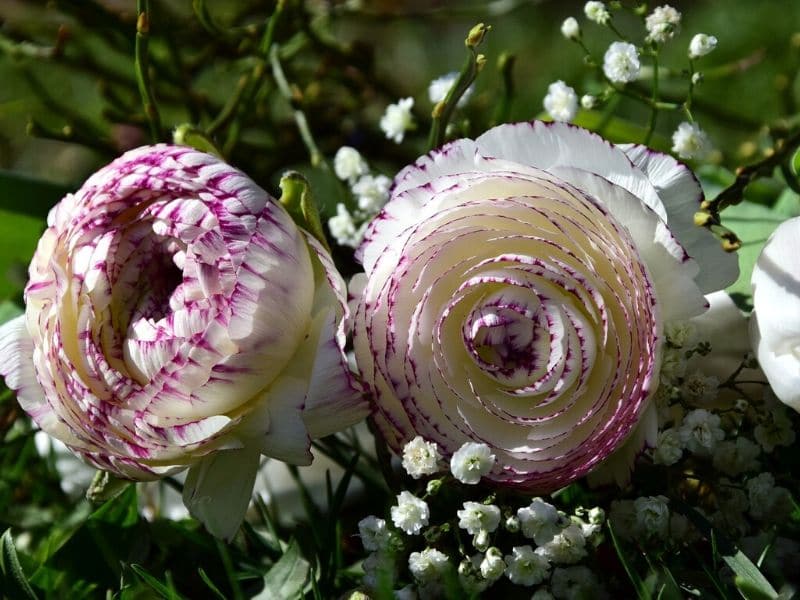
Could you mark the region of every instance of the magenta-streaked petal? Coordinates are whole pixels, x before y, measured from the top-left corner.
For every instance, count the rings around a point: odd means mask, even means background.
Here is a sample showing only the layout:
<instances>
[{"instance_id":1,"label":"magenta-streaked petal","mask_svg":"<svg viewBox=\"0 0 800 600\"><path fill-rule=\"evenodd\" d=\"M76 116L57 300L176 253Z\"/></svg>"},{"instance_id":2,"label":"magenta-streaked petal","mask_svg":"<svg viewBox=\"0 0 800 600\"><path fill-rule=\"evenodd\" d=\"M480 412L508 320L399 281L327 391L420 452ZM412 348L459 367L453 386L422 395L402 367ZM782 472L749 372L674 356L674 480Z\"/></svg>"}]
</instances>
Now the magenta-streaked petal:
<instances>
[{"instance_id":1,"label":"magenta-streaked petal","mask_svg":"<svg viewBox=\"0 0 800 600\"><path fill-rule=\"evenodd\" d=\"M649 179L657 191L666 210L666 222L670 229L685 248L688 254L698 262L700 269L699 283L702 293L709 293L730 286L737 278L739 273L737 254L725 252L717 239L706 230L695 225L693 217L704 197L700 183L689 168L669 155L654 151L642 145L625 145L621 147L637 168L641 169Z\"/></svg>"}]
</instances>

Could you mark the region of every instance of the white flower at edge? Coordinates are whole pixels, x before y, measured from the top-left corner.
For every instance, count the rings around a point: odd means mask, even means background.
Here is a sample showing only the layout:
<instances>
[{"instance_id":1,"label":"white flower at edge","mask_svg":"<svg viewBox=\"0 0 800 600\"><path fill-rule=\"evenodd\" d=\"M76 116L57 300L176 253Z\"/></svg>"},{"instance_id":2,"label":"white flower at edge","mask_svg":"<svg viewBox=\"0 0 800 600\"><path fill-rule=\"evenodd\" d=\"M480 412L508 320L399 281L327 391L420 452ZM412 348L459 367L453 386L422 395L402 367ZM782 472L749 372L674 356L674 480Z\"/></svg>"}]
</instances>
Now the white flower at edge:
<instances>
[{"instance_id":1,"label":"white flower at edge","mask_svg":"<svg viewBox=\"0 0 800 600\"><path fill-rule=\"evenodd\" d=\"M636 528L645 536L666 539L669 528L669 520L670 514L668 506L668 499L662 495L657 496L637 498L634 502Z\"/></svg>"},{"instance_id":2,"label":"white flower at edge","mask_svg":"<svg viewBox=\"0 0 800 600\"><path fill-rule=\"evenodd\" d=\"M540 553L538 548L535 552L530 545L512 547L512 555L505 555L506 571L507 577L515 584L526 586L531 586L542 582L549 573L550 567L548 560Z\"/></svg>"},{"instance_id":3,"label":"white flower at edge","mask_svg":"<svg viewBox=\"0 0 800 600\"><path fill-rule=\"evenodd\" d=\"M391 184L391 179L384 175L363 175L352 187L352 191L356 197L359 209L370 215L377 214L387 201Z\"/></svg>"},{"instance_id":4,"label":"white flower at edge","mask_svg":"<svg viewBox=\"0 0 800 600\"><path fill-rule=\"evenodd\" d=\"M393 592L394 600L417 600L418 597L415 590L414 586L409 585L404 586L404 587Z\"/></svg>"},{"instance_id":5,"label":"white flower at edge","mask_svg":"<svg viewBox=\"0 0 800 600\"><path fill-rule=\"evenodd\" d=\"M681 390L685 398L695 403L703 404L711 401L716 398L719 382L718 378L711 376L707 376L699 371L694 372L685 377L681 386Z\"/></svg>"},{"instance_id":6,"label":"white flower at edge","mask_svg":"<svg viewBox=\"0 0 800 600\"><path fill-rule=\"evenodd\" d=\"M690 42L688 53L690 58L695 59L706 55L713 51L716 48L718 41L716 37L702 33L697 33Z\"/></svg>"},{"instance_id":7,"label":"white flower at edge","mask_svg":"<svg viewBox=\"0 0 800 600\"><path fill-rule=\"evenodd\" d=\"M409 535L416 535L428 524L429 514L429 509L427 503L407 491L402 491L397 497L397 505L391 507L390 513L392 521L394 525Z\"/></svg>"},{"instance_id":8,"label":"white flower at edge","mask_svg":"<svg viewBox=\"0 0 800 600\"><path fill-rule=\"evenodd\" d=\"M389 529L387 529L385 520L371 515L359 521L358 525L359 533L364 549L371 552L381 550L386 547L391 535Z\"/></svg>"},{"instance_id":9,"label":"white flower at edge","mask_svg":"<svg viewBox=\"0 0 800 600\"><path fill-rule=\"evenodd\" d=\"M591 0L584 5L584 13L589 20L602 25L607 24L611 17L609 12L604 3L599 1Z\"/></svg>"},{"instance_id":10,"label":"white flower at edge","mask_svg":"<svg viewBox=\"0 0 800 600\"><path fill-rule=\"evenodd\" d=\"M597 98L592 95L585 94L581 97L580 102L582 108L589 110L593 109L597 104Z\"/></svg>"},{"instance_id":11,"label":"white flower at edge","mask_svg":"<svg viewBox=\"0 0 800 600\"><path fill-rule=\"evenodd\" d=\"M638 77L641 66L637 49L634 45L629 43L616 41L611 43L604 55L603 70L606 77L611 81L615 83L626 83L634 80Z\"/></svg>"},{"instance_id":12,"label":"white flower at edge","mask_svg":"<svg viewBox=\"0 0 800 600\"><path fill-rule=\"evenodd\" d=\"M734 477L743 473L756 470L759 466L758 457L760 453L760 446L747 438L739 436L735 441L731 440L723 441L718 444L714 452L712 463L714 467L721 472Z\"/></svg>"},{"instance_id":13,"label":"white flower at edge","mask_svg":"<svg viewBox=\"0 0 800 600\"><path fill-rule=\"evenodd\" d=\"M531 600L555 600L555 596L545 587L539 587L534 593L531 598ZM561 569L556 569L557 572Z\"/></svg>"},{"instance_id":14,"label":"white flower at edge","mask_svg":"<svg viewBox=\"0 0 800 600\"><path fill-rule=\"evenodd\" d=\"M558 525L559 516L556 508L552 505L544 501L540 498L534 498L529 506L518 509L517 514L521 527L521 530L524 536L534 540L536 544L540 546L550 541L562 529Z\"/></svg>"},{"instance_id":15,"label":"white flower at edge","mask_svg":"<svg viewBox=\"0 0 800 600\"><path fill-rule=\"evenodd\" d=\"M334 158L334 172L339 179L351 182L355 181L357 178L368 173L368 166L365 160L359 152L354 148L347 146L339 148Z\"/></svg>"},{"instance_id":16,"label":"white flower at edge","mask_svg":"<svg viewBox=\"0 0 800 600\"><path fill-rule=\"evenodd\" d=\"M663 43L674 37L680 29L681 13L671 6L667 5L663 5L654 9L645 19L645 26L648 33L647 39L659 43Z\"/></svg>"},{"instance_id":17,"label":"white flower at edge","mask_svg":"<svg viewBox=\"0 0 800 600\"><path fill-rule=\"evenodd\" d=\"M489 473L495 464L496 458L491 452L490 448L485 443L465 442L451 457L450 465L451 471L454 477L461 482L467 484L476 484L480 481L481 477Z\"/></svg>"},{"instance_id":18,"label":"white flower at edge","mask_svg":"<svg viewBox=\"0 0 800 600\"><path fill-rule=\"evenodd\" d=\"M791 494L786 488L775 486L775 479L771 473L765 472L747 480L746 487L749 501L750 513L755 519L779 523L794 509Z\"/></svg>"},{"instance_id":19,"label":"white flower at edge","mask_svg":"<svg viewBox=\"0 0 800 600\"><path fill-rule=\"evenodd\" d=\"M463 505L463 509L456 512L459 519L459 527L466 530L471 535L477 535L480 531L492 532L496 530L499 524L501 515L499 507L492 505L487 505L476 502L469 501L465 501Z\"/></svg>"},{"instance_id":20,"label":"white flower at edge","mask_svg":"<svg viewBox=\"0 0 800 600\"><path fill-rule=\"evenodd\" d=\"M494 582L502 576L507 566L503 558L502 552L497 547L490 547L487 550L483 559L480 564L479 569L482 576L489 582Z\"/></svg>"},{"instance_id":21,"label":"white flower at edge","mask_svg":"<svg viewBox=\"0 0 800 600\"><path fill-rule=\"evenodd\" d=\"M677 154L681 159L701 159L711 151L711 143L708 135L695 123L683 122L679 124L672 136L672 151Z\"/></svg>"},{"instance_id":22,"label":"white flower at edge","mask_svg":"<svg viewBox=\"0 0 800 600\"><path fill-rule=\"evenodd\" d=\"M710 455L718 442L724 439L725 435L720 426L721 421L719 416L704 409L696 409L688 413L684 418L679 430L684 445L692 453L704 456Z\"/></svg>"},{"instance_id":23,"label":"white flower at edge","mask_svg":"<svg viewBox=\"0 0 800 600\"><path fill-rule=\"evenodd\" d=\"M778 399L796 411L800 411L800 262L797 258L800 254L800 216L781 223L767 241L757 261L752 274L753 304L754 308L750 323L750 338L753 350L761 367Z\"/></svg>"},{"instance_id":24,"label":"white flower at edge","mask_svg":"<svg viewBox=\"0 0 800 600\"><path fill-rule=\"evenodd\" d=\"M328 227L331 235L337 244L354 248L358 246L363 238L368 222L366 222L357 227L352 215L343 203L337 203L337 214L328 220Z\"/></svg>"},{"instance_id":25,"label":"white flower at edge","mask_svg":"<svg viewBox=\"0 0 800 600\"><path fill-rule=\"evenodd\" d=\"M676 463L683 456L683 442L680 433L674 428L669 428L659 432L657 440L656 447L653 453L653 459L656 464L660 464L668 466Z\"/></svg>"},{"instance_id":26,"label":"white flower at edge","mask_svg":"<svg viewBox=\"0 0 800 600\"><path fill-rule=\"evenodd\" d=\"M578 22L575 18L570 16L563 21L560 29L563 36L568 39L575 40L581 37L581 31Z\"/></svg>"},{"instance_id":27,"label":"white flower at edge","mask_svg":"<svg viewBox=\"0 0 800 600\"><path fill-rule=\"evenodd\" d=\"M409 557L408 561L409 569L414 578L421 584L431 583L437 581L446 571L450 565L447 555L436 549L432 548L427 548L421 552L412 552Z\"/></svg>"},{"instance_id":28,"label":"white flower at edge","mask_svg":"<svg viewBox=\"0 0 800 600\"><path fill-rule=\"evenodd\" d=\"M537 549L537 552L541 552L547 559L557 564L571 564L577 562L586 556L585 541L582 528L577 523L572 523L563 529L548 542Z\"/></svg>"},{"instance_id":29,"label":"white flower at edge","mask_svg":"<svg viewBox=\"0 0 800 600\"><path fill-rule=\"evenodd\" d=\"M434 105L444 100L458 78L459 72L453 71L442 76L432 81L429 86L428 91L429 100ZM466 104L474 91L474 85L470 85L455 105L460 108Z\"/></svg>"},{"instance_id":30,"label":"white flower at edge","mask_svg":"<svg viewBox=\"0 0 800 600\"><path fill-rule=\"evenodd\" d=\"M548 113L554 120L559 121L569 122L573 120L577 113L578 105L578 98L573 88L566 85L563 81L559 80L549 85L547 93L543 101L543 106Z\"/></svg>"},{"instance_id":31,"label":"white flower at edge","mask_svg":"<svg viewBox=\"0 0 800 600\"><path fill-rule=\"evenodd\" d=\"M417 436L404 446L402 458L402 465L408 474L415 479L438 472L438 463L441 458L437 444L433 442L427 442L421 436Z\"/></svg>"},{"instance_id":32,"label":"white flower at edge","mask_svg":"<svg viewBox=\"0 0 800 600\"><path fill-rule=\"evenodd\" d=\"M787 414L785 406L781 405L776 405L771 407L768 403L766 407L768 412L766 419L757 425L754 430L754 436L756 440L767 453L773 452L776 446L789 446L795 441L796 437L791 420Z\"/></svg>"},{"instance_id":33,"label":"white flower at edge","mask_svg":"<svg viewBox=\"0 0 800 600\"><path fill-rule=\"evenodd\" d=\"M551 581L551 587L552 593L555 598L567 600L578 600L588 598L598 600L606 596L593 572L587 567L581 565L570 567L559 567L554 570Z\"/></svg>"},{"instance_id":34,"label":"white flower at edge","mask_svg":"<svg viewBox=\"0 0 800 600\"><path fill-rule=\"evenodd\" d=\"M414 98L408 97L388 106L380 120L380 128L385 133L387 138L397 143L401 143L404 138L405 132L413 128L414 124L411 110L414 105Z\"/></svg>"}]
</instances>

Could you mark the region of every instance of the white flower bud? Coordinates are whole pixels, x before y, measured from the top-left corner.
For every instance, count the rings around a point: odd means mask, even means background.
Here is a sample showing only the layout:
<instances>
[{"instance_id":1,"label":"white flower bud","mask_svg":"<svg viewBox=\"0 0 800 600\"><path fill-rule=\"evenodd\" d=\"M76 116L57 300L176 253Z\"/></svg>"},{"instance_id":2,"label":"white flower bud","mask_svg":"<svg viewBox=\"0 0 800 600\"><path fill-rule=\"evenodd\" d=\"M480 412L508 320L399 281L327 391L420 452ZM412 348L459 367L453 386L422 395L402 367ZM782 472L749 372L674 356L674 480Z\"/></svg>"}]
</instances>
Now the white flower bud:
<instances>
[{"instance_id":1,"label":"white flower bud","mask_svg":"<svg viewBox=\"0 0 800 600\"><path fill-rule=\"evenodd\" d=\"M606 77L611 81L615 83L626 83L634 80L638 77L641 67L638 52L635 46L629 43L616 41L611 43L604 56L603 70Z\"/></svg>"},{"instance_id":2,"label":"white flower bud","mask_svg":"<svg viewBox=\"0 0 800 600\"><path fill-rule=\"evenodd\" d=\"M561 32L564 37L568 39L575 40L579 39L581 36L581 31L578 22L575 18L570 16L566 18L563 22L561 26Z\"/></svg>"},{"instance_id":3,"label":"white flower bud","mask_svg":"<svg viewBox=\"0 0 800 600\"><path fill-rule=\"evenodd\" d=\"M427 503L407 491L402 491L397 497L398 504L391 507L390 513L394 525L409 535L415 535L419 533L423 527L428 524L429 514L429 509Z\"/></svg>"},{"instance_id":4,"label":"white flower bud","mask_svg":"<svg viewBox=\"0 0 800 600\"><path fill-rule=\"evenodd\" d=\"M334 172L338 178L350 182L354 181L360 176L368 173L368 165L360 153L354 148L347 146L342 146L337 152L334 158Z\"/></svg>"},{"instance_id":5,"label":"white flower bud","mask_svg":"<svg viewBox=\"0 0 800 600\"><path fill-rule=\"evenodd\" d=\"M688 54L690 58L695 59L706 55L713 51L716 47L718 42L717 37L701 33L699 33L694 36L690 42Z\"/></svg>"},{"instance_id":6,"label":"white flower bud","mask_svg":"<svg viewBox=\"0 0 800 600\"><path fill-rule=\"evenodd\" d=\"M589 20L602 25L606 24L611 20L611 15L603 2L591 0L584 5L584 13Z\"/></svg>"},{"instance_id":7,"label":"white flower bud","mask_svg":"<svg viewBox=\"0 0 800 600\"><path fill-rule=\"evenodd\" d=\"M696 123L682 122L673 134L672 139L673 144L672 149L679 157L685 159L702 158L710 152L711 148L710 140L707 135Z\"/></svg>"},{"instance_id":8,"label":"white flower bud","mask_svg":"<svg viewBox=\"0 0 800 600\"><path fill-rule=\"evenodd\" d=\"M489 473L495 464L496 458L491 452L490 448L485 443L465 442L453 455L450 463L451 471L454 477L461 482L467 484L476 484L480 481L481 477Z\"/></svg>"},{"instance_id":9,"label":"white flower bud","mask_svg":"<svg viewBox=\"0 0 800 600\"><path fill-rule=\"evenodd\" d=\"M548 92L543 101L543 106L548 113L554 120L568 122L572 121L577 113L578 103L577 95L572 87L566 85L563 81L559 80L549 85Z\"/></svg>"}]
</instances>

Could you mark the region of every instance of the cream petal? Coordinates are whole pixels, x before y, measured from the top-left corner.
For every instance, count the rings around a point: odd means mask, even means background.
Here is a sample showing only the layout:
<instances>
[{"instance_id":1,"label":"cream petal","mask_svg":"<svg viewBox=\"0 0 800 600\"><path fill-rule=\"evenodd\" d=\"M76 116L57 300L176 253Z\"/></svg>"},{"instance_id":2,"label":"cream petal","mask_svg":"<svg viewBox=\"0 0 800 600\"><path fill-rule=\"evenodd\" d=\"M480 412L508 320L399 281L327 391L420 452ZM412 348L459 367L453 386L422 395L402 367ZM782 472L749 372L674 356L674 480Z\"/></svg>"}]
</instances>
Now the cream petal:
<instances>
[{"instance_id":1,"label":"cream petal","mask_svg":"<svg viewBox=\"0 0 800 600\"><path fill-rule=\"evenodd\" d=\"M204 458L190 468L184 485L183 500L193 517L201 521L212 535L230 541L235 535L244 518L251 497L260 459L260 452L255 448L244 448L240 450L217 451Z\"/></svg>"},{"instance_id":2,"label":"cream petal","mask_svg":"<svg viewBox=\"0 0 800 600\"><path fill-rule=\"evenodd\" d=\"M783 222L773 233L762 250L753 271L752 279L754 311L750 329L752 346L760 365L778 398L800 413L800 269L797 256L800 256L800 217Z\"/></svg>"}]
</instances>

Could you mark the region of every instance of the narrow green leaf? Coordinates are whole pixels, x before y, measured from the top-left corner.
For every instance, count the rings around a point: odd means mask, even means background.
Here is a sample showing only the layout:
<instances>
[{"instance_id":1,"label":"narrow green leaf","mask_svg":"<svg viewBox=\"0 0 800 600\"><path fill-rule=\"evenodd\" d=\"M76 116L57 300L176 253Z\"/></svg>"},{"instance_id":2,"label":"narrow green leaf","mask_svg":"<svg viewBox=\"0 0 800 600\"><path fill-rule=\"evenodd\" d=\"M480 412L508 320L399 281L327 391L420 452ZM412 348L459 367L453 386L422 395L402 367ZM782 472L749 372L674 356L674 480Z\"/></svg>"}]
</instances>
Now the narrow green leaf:
<instances>
[{"instance_id":1,"label":"narrow green leaf","mask_svg":"<svg viewBox=\"0 0 800 600\"><path fill-rule=\"evenodd\" d=\"M628 561L623 550L620 546L613 529L611 521L609 519L607 526L613 546L636 592L638 598L642 600L651 600L652 596L646 584Z\"/></svg>"},{"instance_id":2,"label":"narrow green leaf","mask_svg":"<svg viewBox=\"0 0 800 600\"><path fill-rule=\"evenodd\" d=\"M0 571L2 571L2 587L0 587L0 592L3 597L14 598L24 598L30 600L35 600L37 597L29 583L27 578L21 567L14 542L9 529L7 529L0 538Z\"/></svg>"},{"instance_id":3,"label":"narrow green leaf","mask_svg":"<svg viewBox=\"0 0 800 600\"><path fill-rule=\"evenodd\" d=\"M717 553L734 573L736 587L745 598L754 600L769 599L774 600L779 597L778 593L751 560L728 539L718 532L705 517L692 507L683 503L676 503L677 510L681 512L709 539L714 539Z\"/></svg>"},{"instance_id":4,"label":"narrow green leaf","mask_svg":"<svg viewBox=\"0 0 800 600\"><path fill-rule=\"evenodd\" d=\"M296 541L293 539L286 551L279 561L268 571L264 578L264 589L253 600L268 600L278 598L295 598L301 595L308 580L310 565L303 557Z\"/></svg>"},{"instance_id":5,"label":"narrow green leaf","mask_svg":"<svg viewBox=\"0 0 800 600\"><path fill-rule=\"evenodd\" d=\"M800 177L800 150L796 151L791 161L791 168L794 175Z\"/></svg>"},{"instance_id":6,"label":"narrow green leaf","mask_svg":"<svg viewBox=\"0 0 800 600\"><path fill-rule=\"evenodd\" d=\"M152 575L143 567L137 564L131 564L130 567L142 581L146 584L162 598L166 600L181 600L182 596L179 594L170 586L169 587L163 583L157 578Z\"/></svg>"},{"instance_id":7,"label":"narrow green leaf","mask_svg":"<svg viewBox=\"0 0 800 600\"><path fill-rule=\"evenodd\" d=\"M214 594L218 598L221 600L227 600L227 598L217 587L202 568L198 568L198 573L203 581L207 586Z\"/></svg>"}]
</instances>

